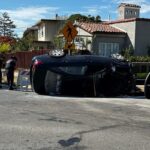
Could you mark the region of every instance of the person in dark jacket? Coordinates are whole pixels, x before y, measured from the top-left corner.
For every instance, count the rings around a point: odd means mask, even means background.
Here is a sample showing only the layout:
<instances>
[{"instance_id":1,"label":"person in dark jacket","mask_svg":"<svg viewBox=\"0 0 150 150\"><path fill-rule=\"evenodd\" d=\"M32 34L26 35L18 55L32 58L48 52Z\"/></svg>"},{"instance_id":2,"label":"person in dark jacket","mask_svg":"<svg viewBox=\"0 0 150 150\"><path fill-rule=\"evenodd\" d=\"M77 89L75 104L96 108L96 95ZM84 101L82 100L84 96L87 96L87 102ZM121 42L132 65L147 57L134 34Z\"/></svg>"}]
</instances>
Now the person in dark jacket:
<instances>
[{"instance_id":1,"label":"person in dark jacket","mask_svg":"<svg viewBox=\"0 0 150 150\"><path fill-rule=\"evenodd\" d=\"M2 65L3 63L1 57L0 59L0 88L2 88L2 84L1 86L2 82L2 71L1 68L2 70Z\"/></svg>"},{"instance_id":2,"label":"person in dark jacket","mask_svg":"<svg viewBox=\"0 0 150 150\"><path fill-rule=\"evenodd\" d=\"M3 55L4 54L0 54L0 88L2 88L2 70L1 70L4 66L4 59L5 59Z\"/></svg>"},{"instance_id":3,"label":"person in dark jacket","mask_svg":"<svg viewBox=\"0 0 150 150\"><path fill-rule=\"evenodd\" d=\"M9 90L13 90L14 78L14 73L16 65L17 58L14 56L13 56L8 60L7 61L5 66L7 78L7 82L9 87Z\"/></svg>"}]
</instances>

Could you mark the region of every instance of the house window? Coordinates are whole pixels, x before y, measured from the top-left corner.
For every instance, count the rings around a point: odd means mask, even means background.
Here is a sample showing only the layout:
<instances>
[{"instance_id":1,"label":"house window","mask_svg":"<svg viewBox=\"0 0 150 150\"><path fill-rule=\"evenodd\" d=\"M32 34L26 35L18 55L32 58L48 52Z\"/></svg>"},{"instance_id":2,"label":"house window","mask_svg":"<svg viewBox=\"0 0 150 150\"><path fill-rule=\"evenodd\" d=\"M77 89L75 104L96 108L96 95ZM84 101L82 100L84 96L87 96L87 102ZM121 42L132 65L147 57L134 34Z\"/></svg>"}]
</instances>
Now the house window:
<instances>
[{"instance_id":1,"label":"house window","mask_svg":"<svg viewBox=\"0 0 150 150\"><path fill-rule=\"evenodd\" d=\"M44 35L44 26L41 26L39 29L39 37L43 37Z\"/></svg>"},{"instance_id":2,"label":"house window","mask_svg":"<svg viewBox=\"0 0 150 150\"><path fill-rule=\"evenodd\" d=\"M137 12L135 10L135 15L137 15Z\"/></svg>"},{"instance_id":3,"label":"house window","mask_svg":"<svg viewBox=\"0 0 150 150\"><path fill-rule=\"evenodd\" d=\"M99 45L99 55L106 56L111 56L111 54L114 54L119 52L119 43L106 43L100 42Z\"/></svg>"}]
</instances>

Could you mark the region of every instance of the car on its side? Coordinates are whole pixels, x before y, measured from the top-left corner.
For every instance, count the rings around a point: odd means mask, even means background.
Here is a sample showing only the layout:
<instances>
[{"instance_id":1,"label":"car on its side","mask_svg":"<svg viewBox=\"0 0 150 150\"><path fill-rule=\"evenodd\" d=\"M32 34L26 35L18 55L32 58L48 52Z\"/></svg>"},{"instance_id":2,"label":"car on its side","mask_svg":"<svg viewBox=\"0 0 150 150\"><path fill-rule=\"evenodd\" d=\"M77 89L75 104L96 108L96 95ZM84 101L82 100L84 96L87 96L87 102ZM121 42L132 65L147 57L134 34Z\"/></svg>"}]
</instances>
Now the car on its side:
<instances>
[{"instance_id":1,"label":"car on its side","mask_svg":"<svg viewBox=\"0 0 150 150\"><path fill-rule=\"evenodd\" d=\"M115 96L124 94L128 94L132 91L135 86L134 75L132 72L132 67L131 63L125 60L112 57L105 57L94 55L85 54L71 55L61 54L57 52L56 55L51 53L38 56L35 56L32 60L30 71L30 77L32 86L34 91L39 94L55 95L72 96L89 96L93 97L106 96Z\"/></svg>"},{"instance_id":2,"label":"car on its side","mask_svg":"<svg viewBox=\"0 0 150 150\"><path fill-rule=\"evenodd\" d=\"M145 80L144 87L144 93L146 98L149 99L150 99L150 73L149 73L146 78Z\"/></svg>"}]
</instances>

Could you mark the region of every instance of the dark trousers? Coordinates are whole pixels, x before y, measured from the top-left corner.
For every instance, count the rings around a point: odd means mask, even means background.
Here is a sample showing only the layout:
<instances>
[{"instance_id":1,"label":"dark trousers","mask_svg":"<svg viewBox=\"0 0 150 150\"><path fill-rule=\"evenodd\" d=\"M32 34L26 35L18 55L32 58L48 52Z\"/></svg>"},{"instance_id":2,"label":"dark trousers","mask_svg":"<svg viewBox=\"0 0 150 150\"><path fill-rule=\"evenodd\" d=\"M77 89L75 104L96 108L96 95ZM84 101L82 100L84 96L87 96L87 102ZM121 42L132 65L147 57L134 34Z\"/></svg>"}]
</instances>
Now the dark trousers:
<instances>
[{"instance_id":1,"label":"dark trousers","mask_svg":"<svg viewBox=\"0 0 150 150\"><path fill-rule=\"evenodd\" d=\"M2 72L0 68L0 85L2 82Z\"/></svg>"},{"instance_id":2,"label":"dark trousers","mask_svg":"<svg viewBox=\"0 0 150 150\"><path fill-rule=\"evenodd\" d=\"M14 81L14 70L6 70L7 80L8 86L12 88Z\"/></svg>"}]
</instances>

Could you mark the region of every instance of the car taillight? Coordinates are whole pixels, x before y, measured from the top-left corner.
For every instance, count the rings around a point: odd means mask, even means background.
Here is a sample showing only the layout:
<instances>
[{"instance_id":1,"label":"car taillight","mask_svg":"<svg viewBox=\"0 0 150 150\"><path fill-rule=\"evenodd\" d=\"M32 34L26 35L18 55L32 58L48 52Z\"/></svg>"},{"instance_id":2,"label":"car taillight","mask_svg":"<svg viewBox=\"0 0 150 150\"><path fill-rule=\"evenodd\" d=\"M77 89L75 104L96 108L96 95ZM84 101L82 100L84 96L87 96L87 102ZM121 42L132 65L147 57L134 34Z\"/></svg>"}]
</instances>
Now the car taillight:
<instances>
[{"instance_id":1,"label":"car taillight","mask_svg":"<svg viewBox=\"0 0 150 150\"><path fill-rule=\"evenodd\" d=\"M33 64L33 69L38 66L42 64L43 64L43 62L39 60L35 60Z\"/></svg>"}]
</instances>

